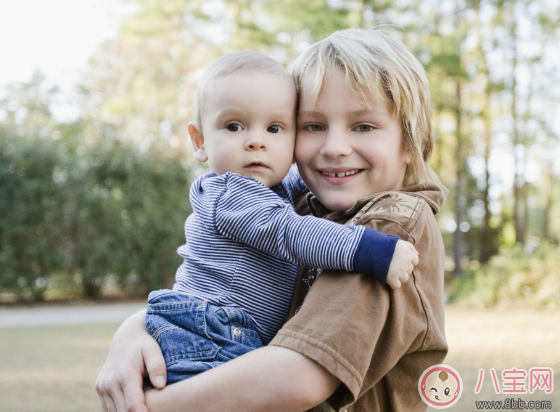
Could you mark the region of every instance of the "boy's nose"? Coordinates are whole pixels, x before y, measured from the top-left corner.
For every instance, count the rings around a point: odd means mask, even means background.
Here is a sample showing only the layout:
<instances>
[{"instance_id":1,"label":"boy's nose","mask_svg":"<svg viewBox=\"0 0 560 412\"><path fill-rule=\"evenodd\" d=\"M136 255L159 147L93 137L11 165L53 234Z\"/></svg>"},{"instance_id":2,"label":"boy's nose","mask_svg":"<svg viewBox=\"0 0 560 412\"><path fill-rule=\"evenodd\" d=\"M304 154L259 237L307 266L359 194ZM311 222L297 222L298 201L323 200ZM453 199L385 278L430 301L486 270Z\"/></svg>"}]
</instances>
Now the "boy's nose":
<instances>
[{"instance_id":1,"label":"boy's nose","mask_svg":"<svg viewBox=\"0 0 560 412\"><path fill-rule=\"evenodd\" d=\"M349 138L346 134L344 130L337 130L331 127L326 134L320 154L327 157L331 157L346 156L352 154L352 148L348 140Z\"/></svg>"}]
</instances>

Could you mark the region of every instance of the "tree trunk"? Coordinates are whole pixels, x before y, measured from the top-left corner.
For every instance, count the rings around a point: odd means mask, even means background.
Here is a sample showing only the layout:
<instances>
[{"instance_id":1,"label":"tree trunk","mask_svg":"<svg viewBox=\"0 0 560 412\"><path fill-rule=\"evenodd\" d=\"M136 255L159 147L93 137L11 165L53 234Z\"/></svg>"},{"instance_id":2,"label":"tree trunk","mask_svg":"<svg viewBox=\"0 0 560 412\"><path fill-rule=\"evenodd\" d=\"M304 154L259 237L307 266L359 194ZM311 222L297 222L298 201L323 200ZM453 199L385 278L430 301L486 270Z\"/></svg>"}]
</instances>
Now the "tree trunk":
<instances>
[{"instance_id":1,"label":"tree trunk","mask_svg":"<svg viewBox=\"0 0 560 412\"><path fill-rule=\"evenodd\" d=\"M492 136L491 98L490 75L484 51L480 44L480 50L484 66L484 73L486 78L485 99L484 128L484 151L485 173L485 187L482 194L482 198L485 212L484 219L484 226L482 233L480 256L480 263L487 263L493 254L494 249L492 244L493 240L490 225L491 214L490 205L490 195L489 197L490 183L489 160L491 150Z\"/></svg>"},{"instance_id":2,"label":"tree trunk","mask_svg":"<svg viewBox=\"0 0 560 412\"><path fill-rule=\"evenodd\" d=\"M462 122L461 89L461 85L460 80L456 80L456 127L456 135L457 139L456 152L456 182L455 201L456 223L456 229L454 235L454 254L455 268L453 274L456 275L463 275L463 270L461 266L461 261L463 254L463 241L462 234L460 227L463 217L464 198L462 192L462 170L463 166L462 149L462 143L461 126Z\"/></svg>"},{"instance_id":3,"label":"tree trunk","mask_svg":"<svg viewBox=\"0 0 560 412\"><path fill-rule=\"evenodd\" d=\"M485 118L485 150L484 154L485 168L485 187L482 194L482 198L484 205L484 209L485 213L484 218L484 227L482 233L480 256L480 263L487 263L492 255L493 248L492 245L493 240L491 233L490 221L491 217L489 193L490 185L489 161L491 142L491 122L489 118Z\"/></svg>"},{"instance_id":4,"label":"tree trunk","mask_svg":"<svg viewBox=\"0 0 560 412\"><path fill-rule=\"evenodd\" d=\"M101 283L98 278L87 278L84 276L81 287L82 291L82 295L87 298L95 299L99 299L101 292Z\"/></svg>"},{"instance_id":5,"label":"tree trunk","mask_svg":"<svg viewBox=\"0 0 560 412\"><path fill-rule=\"evenodd\" d=\"M511 92L512 94L512 118L513 124L512 135L514 155L514 182L513 186L514 202L514 223L517 243L525 244L523 222L524 218L522 192L521 187L522 186L520 168L520 155L518 148L520 144L520 138L518 128L518 121L516 103L517 98L516 93L516 67L518 63L517 36L515 13L513 15L512 39L513 37L512 84Z\"/></svg>"},{"instance_id":6,"label":"tree trunk","mask_svg":"<svg viewBox=\"0 0 560 412\"><path fill-rule=\"evenodd\" d=\"M548 190L546 196L545 208L544 213L542 235L544 239L549 240L554 240L550 230L551 215L552 213L554 194L554 189L555 181L554 176L553 163L552 162L548 165L549 181L549 185Z\"/></svg>"}]
</instances>

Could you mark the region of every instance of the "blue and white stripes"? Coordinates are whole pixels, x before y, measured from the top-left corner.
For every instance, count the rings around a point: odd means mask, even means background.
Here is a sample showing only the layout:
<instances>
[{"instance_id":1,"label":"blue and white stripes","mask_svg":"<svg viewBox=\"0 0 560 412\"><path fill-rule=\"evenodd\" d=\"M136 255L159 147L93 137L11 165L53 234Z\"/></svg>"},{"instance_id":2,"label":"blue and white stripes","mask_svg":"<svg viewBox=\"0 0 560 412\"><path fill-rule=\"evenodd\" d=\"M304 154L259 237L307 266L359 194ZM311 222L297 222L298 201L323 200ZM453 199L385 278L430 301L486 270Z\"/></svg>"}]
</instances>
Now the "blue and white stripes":
<instances>
[{"instance_id":1,"label":"blue and white stripes","mask_svg":"<svg viewBox=\"0 0 560 412\"><path fill-rule=\"evenodd\" d=\"M190 198L193 210L185 225L186 244L178 248L178 252L185 260L177 271L175 289L206 300L212 304L238 307L244 309L252 316L264 344L268 343L280 328L289 310L298 265L353 271L356 251L365 229L361 226L345 226L311 216L298 216L293 209L293 199L307 190L296 169L292 168L282 183L270 189L254 179L230 173L219 176L208 174L197 179L191 187Z\"/></svg>"}]
</instances>

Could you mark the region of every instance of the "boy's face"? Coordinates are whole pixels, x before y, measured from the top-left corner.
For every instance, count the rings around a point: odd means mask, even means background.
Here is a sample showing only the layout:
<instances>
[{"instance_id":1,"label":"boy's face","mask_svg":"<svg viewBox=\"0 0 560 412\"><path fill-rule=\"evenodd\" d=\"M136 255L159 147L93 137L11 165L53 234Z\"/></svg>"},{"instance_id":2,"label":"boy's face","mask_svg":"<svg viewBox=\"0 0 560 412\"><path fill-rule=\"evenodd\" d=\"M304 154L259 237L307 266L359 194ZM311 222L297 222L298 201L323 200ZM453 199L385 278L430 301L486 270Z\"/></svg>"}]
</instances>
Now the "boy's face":
<instances>
[{"instance_id":1,"label":"boy's face","mask_svg":"<svg viewBox=\"0 0 560 412\"><path fill-rule=\"evenodd\" d=\"M359 199L381 192L400 189L410 157L404 148L400 122L392 114L386 103L380 102L369 106L355 98L346 84L344 72L336 68L327 80L313 108L310 101L314 74L310 73L304 79L300 96L300 103L298 117L298 130L295 155L301 176L309 188L329 210L342 211L353 207Z\"/></svg>"},{"instance_id":2,"label":"boy's face","mask_svg":"<svg viewBox=\"0 0 560 412\"><path fill-rule=\"evenodd\" d=\"M202 111L202 132L191 123L189 127L195 157L200 161L208 161L211 170L219 175L229 171L255 178L269 187L279 183L287 173L293 161L295 134L295 114L296 96L295 87L291 79L276 74L252 73L222 77L215 80L208 88L206 101Z\"/></svg>"}]
</instances>

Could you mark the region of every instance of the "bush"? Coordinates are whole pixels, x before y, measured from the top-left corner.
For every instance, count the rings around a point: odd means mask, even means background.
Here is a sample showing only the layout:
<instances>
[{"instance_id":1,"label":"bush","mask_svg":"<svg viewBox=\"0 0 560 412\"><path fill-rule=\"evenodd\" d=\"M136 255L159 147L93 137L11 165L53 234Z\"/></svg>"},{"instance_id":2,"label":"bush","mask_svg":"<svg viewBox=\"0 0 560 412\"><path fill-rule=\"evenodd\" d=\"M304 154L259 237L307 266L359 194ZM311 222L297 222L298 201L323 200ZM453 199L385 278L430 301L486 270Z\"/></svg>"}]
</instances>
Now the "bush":
<instances>
[{"instance_id":1,"label":"bush","mask_svg":"<svg viewBox=\"0 0 560 412\"><path fill-rule=\"evenodd\" d=\"M64 252L61 242L63 227L62 217L60 213L62 205L62 192L52 184L52 175L60 160L58 153L53 145L31 145L24 140L0 140L0 287L16 292L19 299L32 300L41 300L47 285L47 279L51 272L63 265Z\"/></svg>"},{"instance_id":2,"label":"bush","mask_svg":"<svg viewBox=\"0 0 560 412\"><path fill-rule=\"evenodd\" d=\"M478 269L469 271L461 278L454 279L453 292L450 297L450 301L469 306L480 307L503 306L522 306L543 309L552 309L560 307L560 253L558 246L547 243L543 243L530 254L526 254L521 244L513 247L502 247L499 254L493 257L488 264L482 266Z\"/></svg>"},{"instance_id":3,"label":"bush","mask_svg":"<svg viewBox=\"0 0 560 412\"><path fill-rule=\"evenodd\" d=\"M46 138L26 139L15 137L0 136L0 290L15 293L20 300L41 300L47 287L54 284L79 285L83 297L99 297L103 280L110 275L131 294L138 294L170 284L181 261L175 249L184 242L184 222L190 211L188 196L190 173L181 162L155 147L143 154L132 145L108 138L98 139L86 146L74 143L78 138L54 140Z\"/></svg>"}]
</instances>

